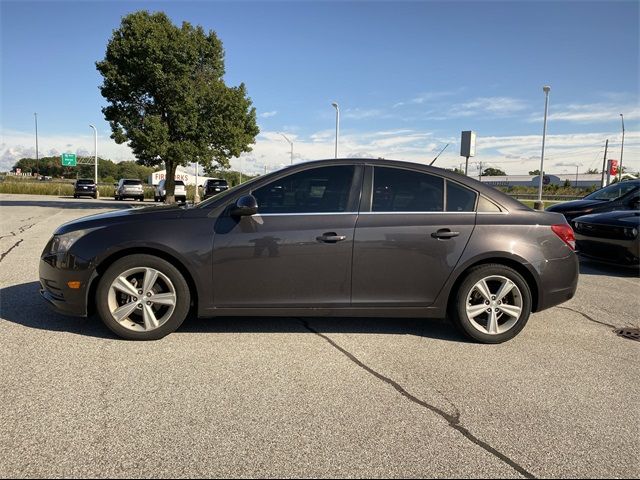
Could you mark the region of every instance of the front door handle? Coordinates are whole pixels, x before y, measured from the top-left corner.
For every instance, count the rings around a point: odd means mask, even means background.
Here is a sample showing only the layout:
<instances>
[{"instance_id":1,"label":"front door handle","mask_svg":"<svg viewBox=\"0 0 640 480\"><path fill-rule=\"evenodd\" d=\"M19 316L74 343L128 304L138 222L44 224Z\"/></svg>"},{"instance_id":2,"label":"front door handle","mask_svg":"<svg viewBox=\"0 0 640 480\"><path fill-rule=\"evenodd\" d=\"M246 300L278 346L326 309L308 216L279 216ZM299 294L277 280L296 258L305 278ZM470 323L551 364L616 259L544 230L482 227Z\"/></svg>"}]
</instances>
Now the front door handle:
<instances>
[{"instance_id":1,"label":"front door handle","mask_svg":"<svg viewBox=\"0 0 640 480\"><path fill-rule=\"evenodd\" d=\"M325 233L321 236L316 237L317 241L327 243L336 243L340 241L346 240L346 236L342 235L338 235L334 232L328 232L326 233Z\"/></svg>"},{"instance_id":2,"label":"front door handle","mask_svg":"<svg viewBox=\"0 0 640 480\"><path fill-rule=\"evenodd\" d=\"M448 239L453 238L457 236L461 233L452 231L449 229L441 229L431 234L431 237L439 239Z\"/></svg>"}]
</instances>

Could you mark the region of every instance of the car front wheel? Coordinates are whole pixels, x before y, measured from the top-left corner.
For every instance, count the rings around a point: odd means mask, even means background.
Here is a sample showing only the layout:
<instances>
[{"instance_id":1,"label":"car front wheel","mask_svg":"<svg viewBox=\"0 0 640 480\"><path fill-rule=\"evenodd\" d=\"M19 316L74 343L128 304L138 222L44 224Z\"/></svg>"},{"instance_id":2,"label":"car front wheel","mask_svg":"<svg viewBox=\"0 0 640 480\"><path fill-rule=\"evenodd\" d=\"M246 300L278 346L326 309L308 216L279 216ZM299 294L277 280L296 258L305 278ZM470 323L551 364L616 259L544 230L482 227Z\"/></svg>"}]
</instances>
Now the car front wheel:
<instances>
[{"instance_id":1,"label":"car front wheel","mask_svg":"<svg viewBox=\"0 0 640 480\"><path fill-rule=\"evenodd\" d=\"M475 267L471 269L459 288L450 307L451 320L461 332L472 339L482 343L496 344L504 342L516 336L525 326L530 315L532 304L530 288L522 276L512 268L498 264L488 264Z\"/></svg>"},{"instance_id":2,"label":"car front wheel","mask_svg":"<svg viewBox=\"0 0 640 480\"><path fill-rule=\"evenodd\" d=\"M138 254L125 257L117 261L109 267L100 280L96 294L97 311L107 327L120 337L132 340L157 340L176 330L185 319L190 307L190 293L188 285L183 276L172 264L160 258L151 255Z\"/></svg>"}]
</instances>

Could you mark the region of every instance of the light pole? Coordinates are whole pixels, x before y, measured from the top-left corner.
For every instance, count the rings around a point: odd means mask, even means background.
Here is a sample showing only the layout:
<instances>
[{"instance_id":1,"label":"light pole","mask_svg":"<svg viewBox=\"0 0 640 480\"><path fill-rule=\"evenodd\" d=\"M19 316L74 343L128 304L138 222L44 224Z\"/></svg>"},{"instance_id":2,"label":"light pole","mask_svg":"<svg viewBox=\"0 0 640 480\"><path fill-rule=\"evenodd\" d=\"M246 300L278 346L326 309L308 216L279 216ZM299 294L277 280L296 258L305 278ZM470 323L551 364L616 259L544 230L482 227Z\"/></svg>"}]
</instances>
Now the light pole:
<instances>
[{"instance_id":1,"label":"light pole","mask_svg":"<svg viewBox=\"0 0 640 480\"><path fill-rule=\"evenodd\" d=\"M285 139L290 145L290 160L292 166L293 160L293 143L287 136L280 132L279 132ZM266 169L266 165L265 163L265 167Z\"/></svg>"},{"instance_id":2,"label":"light pole","mask_svg":"<svg viewBox=\"0 0 640 480\"><path fill-rule=\"evenodd\" d=\"M544 210L544 205L542 201L543 178L544 176L544 154L546 135L547 118L548 108L548 104L549 94L551 87L547 85L542 88L545 94L545 105L544 116L543 133L542 142L541 159L539 179L539 186L538 199L535 203L534 208L538 210Z\"/></svg>"},{"instance_id":3,"label":"light pole","mask_svg":"<svg viewBox=\"0 0 640 480\"><path fill-rule=\"evenodd\" d=\"M335 146L335 157L337 160L338 156L338 149L339 129L339 106L336 102L332 102L332 106L335 108L336 112L336 125Z\"/></svg>"},{"instance_id":4,"label":"light pole","mask_svg":"<svg viewBox=\"0 0 640 480\"><path fill-rule=\"evenodd\" d=\"M623 114L622 113L620 114L622 121L622 135L621 152L620 156L619 173L619 177L618 181L621 181L622 173L623 158L624 140L625 133L624 120Z\"/></svg>"},{"instance_id":5,"label":"light pole","mask_svg":"<svg viewBox=\"0 0 640 480\"><path fill-rule=\"evenodd\" d=\"M37 113L34 113L35 121L36 144L36 174L40 173L39 172L39 167L38 162L39 164L38 141L38 128L37 117Z\"/></svg>"},{"instance_id":6,"label":"light pole","mask_svg":"<svg viewBox=\"0 0 640 480\"><path fill-rule=\"evenodd\" d=\"M195 187L194 200L194 204L199 203L200 201L199 190L198 181L198 177L199 163L197 160L195 168Z\"/></svg>"},{"instance_id":7,"label":"light pole","mask_svg":"<svg viewBox=\"0 0 640 480\"><path fill-rule=\"evenodd\" d=\"M94 131L94 177L96 188L96 192L98 192L98 166L97 145L97 130L95 126L91 124L89 125Z\"/></svg>"}]
</instances>

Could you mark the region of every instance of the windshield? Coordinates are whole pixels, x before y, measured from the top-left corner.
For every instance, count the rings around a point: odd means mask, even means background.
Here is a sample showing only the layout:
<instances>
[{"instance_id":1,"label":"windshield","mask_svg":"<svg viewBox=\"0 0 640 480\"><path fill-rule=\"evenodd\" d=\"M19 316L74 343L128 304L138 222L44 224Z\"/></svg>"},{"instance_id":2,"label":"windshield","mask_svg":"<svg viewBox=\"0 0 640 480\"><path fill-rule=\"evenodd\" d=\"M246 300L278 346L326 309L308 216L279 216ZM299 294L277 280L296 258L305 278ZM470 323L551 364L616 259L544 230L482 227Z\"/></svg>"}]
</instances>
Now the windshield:
<instances>
[{"instance_id":1,"label":"windshield","mask_svg":"<svg viewBox=\"0 0 640 480\"><path fill-rule=\"evenodd\" d=\"M209 182L209 186L226 186L227 184L226 180L210 180Z\"/></svg>"},{"instance_id":2,"label":"windshield","mask_svg":"<svg viewBox=\"0 0 640 480\"><path fill-rule=\"evenodd\" d=\"M124 180L123 184L126 185L141 185L142 182L139 180Z\"/></svg>"},{"instance_id":3,"label":"windshield","mask_svg":"<svg viewBox=\"0 0 640 480\"><path fill-rule=\"evenodd\" d=\"M87 179L79 179L78 181L77 179L77 184L93 184L94 182L93 180Z\"/></svg>"},{"instance_id":4,"label":"windshield","mask_svg":"<svg viewBox=\"0 0 640 480\"><path fill-rule=\"evenodd\" d=\"M597 191L592 193L583 198L590 200L596 200L609 201L617 199L625 195L631 191L638 187L638 183L634 182L623 182L619 183L616 183Z\"/></svg>"}]
</instances>

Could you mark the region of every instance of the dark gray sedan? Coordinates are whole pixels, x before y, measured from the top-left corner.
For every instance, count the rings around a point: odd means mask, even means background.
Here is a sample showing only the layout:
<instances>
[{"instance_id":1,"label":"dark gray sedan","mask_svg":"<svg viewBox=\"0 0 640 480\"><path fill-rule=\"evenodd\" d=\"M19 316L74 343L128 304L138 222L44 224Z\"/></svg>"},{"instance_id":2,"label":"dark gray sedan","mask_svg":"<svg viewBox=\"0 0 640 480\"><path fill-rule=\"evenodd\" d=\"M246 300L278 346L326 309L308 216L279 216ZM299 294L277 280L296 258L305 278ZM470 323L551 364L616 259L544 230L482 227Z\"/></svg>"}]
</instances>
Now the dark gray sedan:
<instances>
[{"instance_id":1,"label":"dark gray sedan","mask_svg":"<svg viewBox=\"0 0 640 480\"><path fill-rule=\"evenodd\" d=\"M449 317L464 334L480 342L499 343L514 337L525 325L531 312L539 311L571 299L576 291L578 269L573 232L561 214L534 211L500 192L469 178L442 169L398 161L345 159L303 163L252 180L192 207L174 206L133 209L86 217L59 227L43 252L40 264L41 295L62 313L85 316L96 310L106 325L122 338L143 340L158 339L177 329L190 311L201 317L240 315L285 316Z\"/></svg>"}]
</instances>

